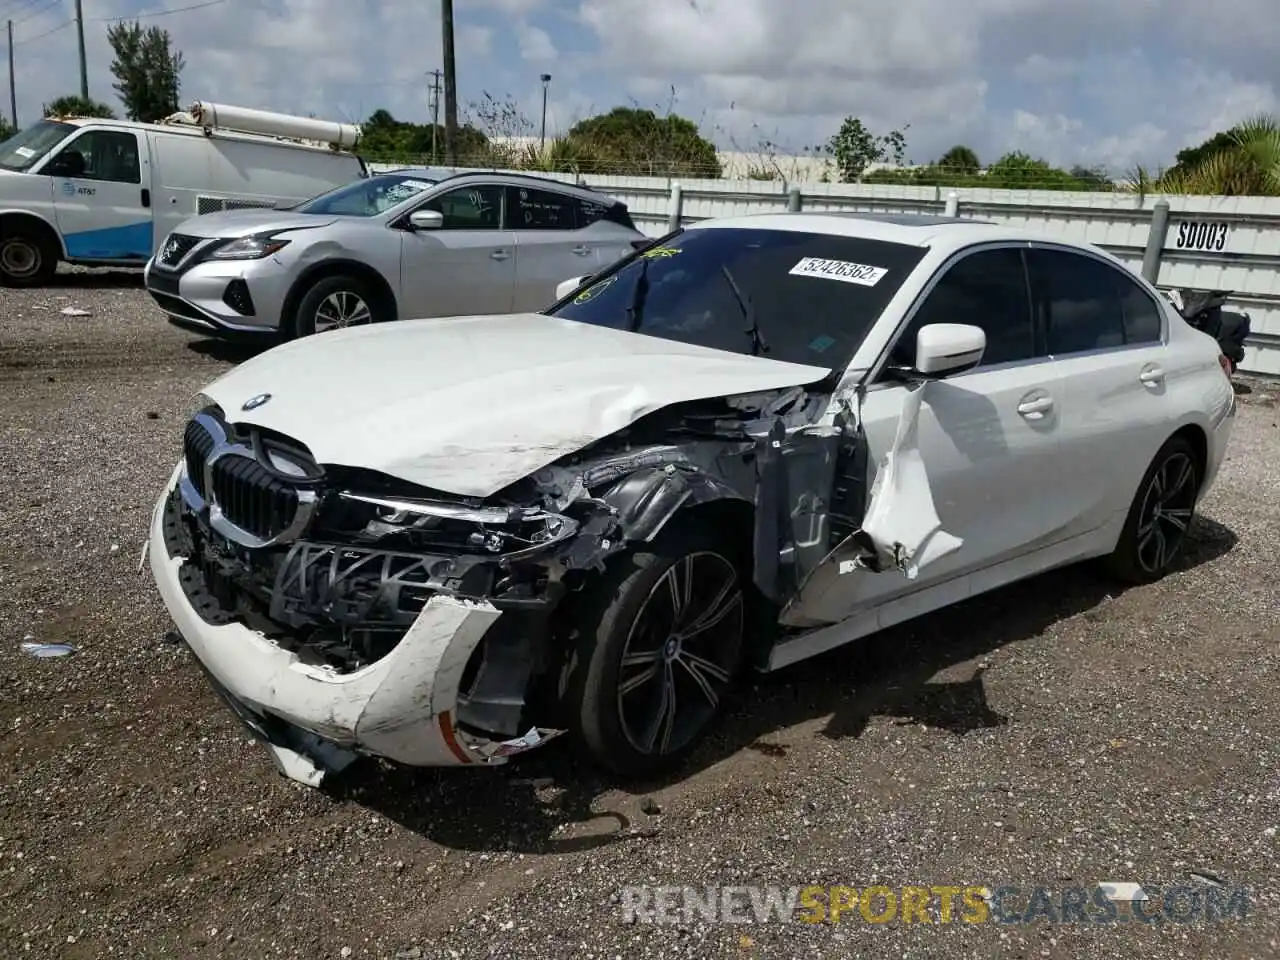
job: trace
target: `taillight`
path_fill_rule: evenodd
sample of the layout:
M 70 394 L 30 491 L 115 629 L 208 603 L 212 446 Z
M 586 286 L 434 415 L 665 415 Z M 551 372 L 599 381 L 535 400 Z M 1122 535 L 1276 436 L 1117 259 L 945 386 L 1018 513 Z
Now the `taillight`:
M 1224 354 L 1219 354 L 1219 361 L 1225 376 L 1226 376 L 1229 381 L 1233 375 L 1233 368 L 1232 361 Z

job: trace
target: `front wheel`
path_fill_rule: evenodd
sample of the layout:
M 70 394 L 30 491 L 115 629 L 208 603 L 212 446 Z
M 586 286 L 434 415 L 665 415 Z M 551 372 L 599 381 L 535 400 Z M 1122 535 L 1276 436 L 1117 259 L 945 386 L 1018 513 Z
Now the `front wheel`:
M 298 338 L 337 329 L 374 323 L 380 319 L 375 301 L 364 282 L 354 277 L 346 276 L 330 276 L 317 281 L 300 300 L 291 331 L 294 337 Z
M 46 285 L 55 275 L 57 264 L 57 254 L 41 237 L 18 228 L 0 241 L 0 282 L 10 287 L 34 287 Z
M 573 642 L 562 688 L 563 703 L 576 736 L 594 761 L 626 777 L 645 777 L 673 767 L 695 747 L 717 722 L 741 664 L 746 617 L 743 563 L 716 534 L 695 524 L 673 529 L 679 518 L 655 541 L 623 555 L 596 581 L 590 584 L 571 613 Z
M 1163 577 L 1183 553 L 1189 528 L 1194 516 L 1201 481 L 1198 455 L 1190 443 L 1182 437 L 1176 436 L 1169 439 L 1158 452 L 1139 486 L 1115 550 L 1107 561 L 1112 573 L 1121 579 L 1134 584 L 1151 583 Z

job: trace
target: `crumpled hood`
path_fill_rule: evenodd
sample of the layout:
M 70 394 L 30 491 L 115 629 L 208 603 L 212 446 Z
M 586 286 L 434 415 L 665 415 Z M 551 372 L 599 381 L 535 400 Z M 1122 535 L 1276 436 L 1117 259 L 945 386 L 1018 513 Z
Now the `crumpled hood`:
M 270 428 L 304 443 L 320 463 L 367 468 L 455 495 L 485 497 L 669 404 L 810 384 L 828 374 L 827 369 L 736 354 L 534 314 L 401 321 L 323 333 L 276 347 L 234 368 L 205 389 L 230 420 Z M 250 411 L 241 408 L 249 399 L 269 392 L 271 399 Z
M 335 221 L 336 217 L 268 209 L 240 209 L 206 214 L 187 219 L 177 226 L 174 232 L 206 238 L 231 239 L 253 235 L 267 231 L 314 228 L 323 227 Z

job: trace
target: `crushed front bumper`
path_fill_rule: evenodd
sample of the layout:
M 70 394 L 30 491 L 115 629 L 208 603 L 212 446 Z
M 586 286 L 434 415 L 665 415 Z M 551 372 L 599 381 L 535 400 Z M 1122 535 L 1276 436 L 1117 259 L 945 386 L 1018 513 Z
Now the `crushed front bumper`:
M 179 464 L 154 508 L 147 547 L 152 574 L 177 630 L 218 691 L 249 729 L 268 744 L 283 774 L 316 787 L 328 772 L 337 772 L 362 753 L 413 766 L 455 766 L 502 763 L 512 755 L 541 744 L 558 732 L 534 728 L 522 737 L 500 742 L 478 737 L 457 728 L 456 713 L 460 683 L 472 653 L 501 614 L 492 604 L 438 595 L 430 599 L 400 642 L 381 659 L 350 674 L 305 663 L 260 632 L 237 622 L 214 625 L 199 615 L 179 577 L 185 558 L 170 555 L 165 534 L 166 505 L 183 471 Z

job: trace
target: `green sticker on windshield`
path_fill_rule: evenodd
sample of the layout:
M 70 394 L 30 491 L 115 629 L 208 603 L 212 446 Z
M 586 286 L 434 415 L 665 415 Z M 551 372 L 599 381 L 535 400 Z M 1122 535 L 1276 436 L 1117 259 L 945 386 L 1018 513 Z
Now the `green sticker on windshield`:
M 680 248 L 660 247 L 655 247 L 643 251 L 639 256 L 647 258 L 666 258 L 673 257 L 682 252 Z
M 609 287 L 617 280 L 617 276 L 613 275 L 591 286 L 584 290 L 575 297 L 572 302 L 575 304 L 581 304 L 586 303 L 593 299 Z

